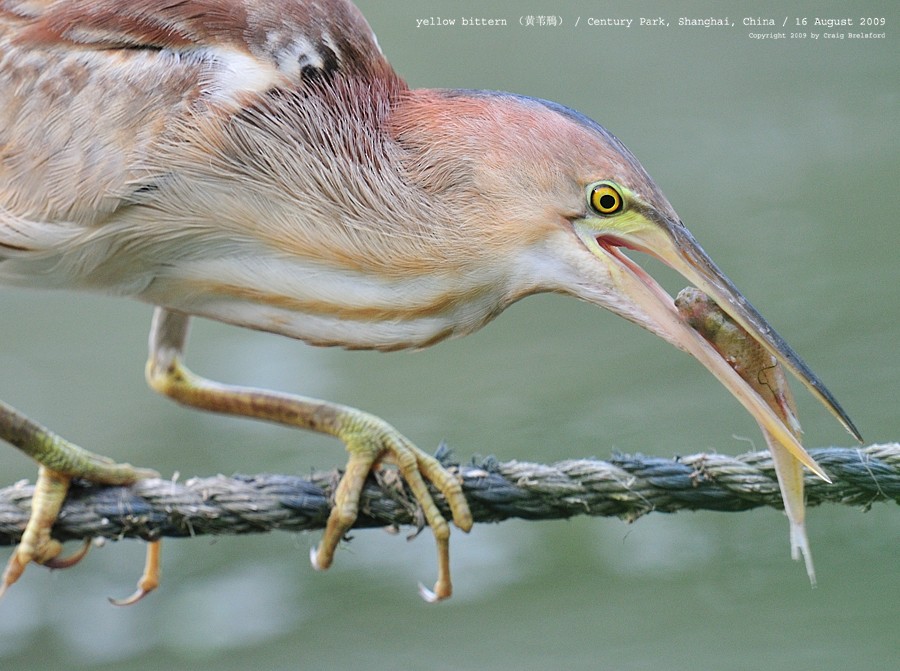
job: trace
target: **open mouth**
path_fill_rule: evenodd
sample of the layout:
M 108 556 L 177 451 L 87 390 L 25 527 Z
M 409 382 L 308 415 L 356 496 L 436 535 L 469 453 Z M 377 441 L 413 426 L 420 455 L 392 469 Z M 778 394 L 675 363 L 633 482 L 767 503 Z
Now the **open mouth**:
M 673 299 L 659 284 L 656 280 L 639 265 L 621 250 L 624 249 L 646 253 L 656 258 L 660 258 L 649 250 L 642 249 L 636 245 L 613 235 L 605 234 L 595 237 L 598 246 L 618 264 L 626 269 L 639 280 L 642 285 L 653 294 L 660 305 L 664 305 L 677 313 Z M 680 345 L 673 343 L 683 349 Z
M 637 264 L 621 251 L 622 248 L 634 251 L 648 253 L 653 256 L 652 252 L 650 252 L 613 235 L 605 234 L 596 237 L 596 242 L 604 251 L 641 278 L 648 286 L 652 285 L 659 286 L 657 282 Z
M 818 390 L 821 385 L 812 373 L 718 269 L 687 233 L 683 241 L 667 236 L 651 249 L 638 242 L 607 233 L 594 234 L 582 238 L 605 263 L 617 293 L 627 297 L 640 312 L 626 317 L 649 329 L 678 348 L 690 354 L 709 370 L 767 431 L 797 459 L 824 480 L 828 480 L 827 475 L 808 454 L 792 432 L 759 394 L 743 380 L 705 337 L 691 326 L 676 307 L 673 299 L 654 278 L 624 253 L 625 249 L 647 253 L 673 268 L 698 289 L 710 296 L 721 309 L 735 319 L 768 351 L 791 364 L 791 370 Z

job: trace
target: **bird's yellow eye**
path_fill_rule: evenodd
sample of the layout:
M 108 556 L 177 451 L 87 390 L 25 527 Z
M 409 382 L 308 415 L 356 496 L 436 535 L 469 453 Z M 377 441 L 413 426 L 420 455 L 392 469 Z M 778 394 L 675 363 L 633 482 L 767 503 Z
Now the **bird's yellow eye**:
M 618 189 L 609 183 L 601 183 L 592 188 L 589 199 L 592 209 L 599 214 L 604 215 L 609 215 L 617 213 L 622 210 L 624 203 L 623 197 Z

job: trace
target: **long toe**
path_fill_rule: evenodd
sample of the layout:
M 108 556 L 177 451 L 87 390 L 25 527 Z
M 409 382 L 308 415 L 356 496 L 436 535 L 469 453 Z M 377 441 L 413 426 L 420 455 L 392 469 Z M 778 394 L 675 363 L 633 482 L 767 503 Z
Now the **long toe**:
M 123 599 L 118 599 L 108 598 L 111 604 L 118 606 L 127 606 L 135 604 L 157 588 L 160 583 L 161 561 L 161 541 L 158 540 L 148 543 L 147 552 L 144 570 L 137 584 L 137 588 L 130 596 Z
M 427 482 L 431 482 L 445 498 L 451 510 L 454 524 L 465 532 L 472 528 L 473 521 L 470 509 L 463 494 L 460 480 L 435 458 L 418 448 L 384 421 L 357 410 L 348 422 L 354 428 L 349 437 L 344 436 L 349 456 L 345 472 L 335 492 L 335 504 L 331 511 L 321 543 L 312 556 L 313 567 L 324 570 L 332 563 L 335 551 L 340 541 L 355 522 L 358 513 L 361 494 L 366 478 L 374 465 L 380 461 L 393 463 L 398 469 L 422 511 L 433 532 L 437 547 L 438 577 L 433 591 L 421 586 L 419 592 L 426 601 L 433 602 L 448 598 L 452 592 L 449 559 L 450 528 L 430 492 Z

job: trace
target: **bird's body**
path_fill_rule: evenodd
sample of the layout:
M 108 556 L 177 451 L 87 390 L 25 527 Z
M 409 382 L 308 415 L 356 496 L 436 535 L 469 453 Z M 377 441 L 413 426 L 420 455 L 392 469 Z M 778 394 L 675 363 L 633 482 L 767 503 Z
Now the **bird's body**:
M 0 97 L 22 102 L 0 110 L 4 157 L 0 164 L 0 279 L 18 284 L 87 289 L 132 296 L 160 305 L 321 342 L 344 342 L 333 330 L 335 307 L 349 317 L 377 309 L 415 311 L 403 303 L 405 260 L 386 239 L 405 238 L 418 255 L 451 244 L 438 222 L 424 235 L 412 236 L 403 228 L 429 226 L 409 205 L 412 186 L 401 179 L 401 151 L 388 135 L 391 111 L 406 88 L 380 55 L 362 18 L 349 5 L 297 3 L 280 9 L 299 21 L 279 38 L 279 15 L 270 4 L 247 3 L 242 23 L 227 23 L 217 35 L 207 13 L 191 22 L 199 7 L 241 7 L 240 3 L 183 3 L 165 11 L 166 3 L 109 3 L 95 14 L 98 25 L 88 47 L 82 47 L 80 30 L 57 17 L 60 3 L 45 3 L 46 12 L 29 19 L 5 17 Z M 357 273 L 371 296 L 342 295 L 347 271 Z M 351 47 L 334 41 L 339 35 L 362 44 L 361 59 Z M 380 338 L 358 334 L 358 346 L 382 344 Z M 421 338 L 397 335 L 399 343 Z M 63 109 L 54 119 L 45 110 Z
M 671 300 L 620 248 L 651 252 L 708 292 L 849 424 L 829 393 L 699 248 L 653 181 L 627 149 L 597 123 L 554 103 L 506 93 L 408 88 L 387 62 L 363 17 L 350 2 L 285 0 L 95 0 L 6 0 L 0 3 L 0 235 L 0 283 L 93 291 L 132 297 L 157 306 L 148 371 L 151 385 L 188 405 L 264 418 L 334 433 L 351 445 L 360 431 L 346 428 L 363 415 L 322 402 L 265 394 L 235 411 L 241 393 L 189 376 L 179 364 L 190 314 L 326 345 L 387 350 L 422 347 L 478 329 L 523 296 L 539 292 L 565 293 L 610 309 L 698 357 L 807 467 L 818 468 L 770 409 L 679 316 Z M 406 442 L 395 430 L 365 416 L 366 441 L 377 442 L 371 462 Z M 419 458 L 419 468 L 431 478 L 444 476 Z
M 0 282 L 83 289 L 135 297 L 153 304 L 323 344 L 382 349 L 420 347 L 477 329 L 519 297 L 538 291 L 566 291 L 568 283 L 557 279 L 562 267 L 548 269 L 556 235 L 573 235 L 551 220 L 539 230 L 530 226 L 561 180 L 574 181 L 587 161 L 597 161 L 597 124 L 539 101 L 508 94 L 409 89 L 384 60 L 365 21 L 346 4 L 287 3 L 283 15 L 301 18 L 278 40 L 279 23 L 267 3 L 248 3 L 244 21 L 220 36 L 211 32 L 214 22 L 190 20 L 198 6 L 241 6 L 237 3 L 142 3 L 109 3 L 85 48 L 82 32 L 56 16 L 62 3 L 45 3 L 48 11 L 28 20 L 7 20 L 0 71 L 0 97 L 23 101 L 0 112 L 5 152 L 0 171 Z M 519 189 L 491 189 L 490 142 L 499 143 L 498 164 L 513 150 L 525 159 L 556 147 L 568 147 L 547 175 L 524 174 Z M 655 188 L 635 160 L 616 166 L 617 176 Z M 490 227 L 482 226 L 487 206 L 499 214 Z M 353 36 L 355 48 L 336 41 L 335 35 Z M 146 16 L 167 20 L 157 33 Z M 572 214 L 584 207 L 579 196 L 571 204 Z M 65 109 L 50 119 L 45 110 Z

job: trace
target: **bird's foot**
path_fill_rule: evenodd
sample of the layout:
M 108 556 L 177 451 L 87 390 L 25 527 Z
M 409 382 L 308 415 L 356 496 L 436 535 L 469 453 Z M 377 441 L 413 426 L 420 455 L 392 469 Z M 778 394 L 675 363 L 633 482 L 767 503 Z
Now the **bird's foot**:
M 80 549 L 68 556 L 62 558 L 62 544 L 51 537 L 51 529 L 57 518 L 68 491 L 71 480 L 69 475 L 41 466 L 39 471 L 31 504 L 31 514 L 24 530 L 20 541 L 9 560 L 0 580 L 0 598 L 4 594 L 8 587 L 18 581 L 28 564 L 33 562 L 51 569 L 60 569 L 69 568 L 80 562 L 87 554 L 91 545 L 90 540 L 86 540 Z
M 128 485 L 140 479 L 159 476 L 155 471 L 133 467 L 128 464 L 118 464 L 109 459 L 92 453 L 69 442 L 39 425 L 7 405 L 0 403 L 0 436 L 39 462 L 40 466 L 31 503 L 31 513 L 22 534 L 21 540 L 14 550 L 0 579 L 0 596 L 20 578 L 28 564 L 35 563 L 52 568 L 68 568 L 79 562 L 88 552 L 90 542 L 86 541 L 81 550 L 68 557 L 60 557 L 63 545 L 51 536 L 51 530 L 59 515 L 73 478 L 79 478 L 100 484 L 115 485 Z
M 21 541 L 16 547 L 6 566 L 0 582 L 0 596 L 20 578 L 29 563 L 34 562 L 53 568 L 64 568 L 73 565 L 87 553 L 85 549 L 67 559 L 60 559 L 62 544 L 51 537 L 50 531 L 60 511 L 71 481 L 71 477 L 41 465 L 36 483 L 31 505 L 31 514 L 22 535 Z
M 355 522 L 359 508 L 359 501 L 366 477 L 378 462 L 387 462 L 395 465 L 408 485 L 435 537 L 438 553 L 438 577 L 433 591 L 419 585 L 419 593 L 426 601 L 435 602 L 448 598 L 452 592 L 449 558 L 449 545 L 450 529 L 429 491 L 426 480 L 431 482 L 444 496 L 451 511 L 454 524 L 466 533 L 472 528 L 473 520 L 459 480 L 434 457 L 419 449 L 394 429 L 379 419 L 355 410 L 350 417 L 352 429 L 341 433 L 350 455 L 345 472 L 335 491 L 334 502 L 320 546 L 311 552 L 311 561 L 315 569 L 324 570 L 331 565 L 338 544 Z
M 19 543 L 14 550 L 0 579 L 0 598 L 8 588 L 19 580 L 28 564 L 35 563 L 51 569 L 69 568 L 80 562 L 89 552 L 91 545 L 90 539 L 86 539 L 79 550 L 67 556 L 61 556 L 63 545 L 51 536 L 51 531 L 64 502 L 72 479 L 69 475 L 40 466 L 31 503 L 31 513 Z M 130 596 L 122 600 L 108 599 L 112 604 L 121 606 L 134 604 L 159 586 L 160 564 L 160 540 L 148 544 L 147 557 L 143 574 L 138 582 L 137 590 Z

